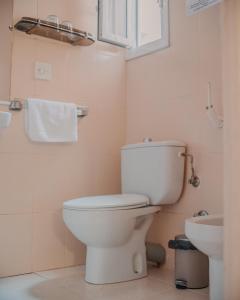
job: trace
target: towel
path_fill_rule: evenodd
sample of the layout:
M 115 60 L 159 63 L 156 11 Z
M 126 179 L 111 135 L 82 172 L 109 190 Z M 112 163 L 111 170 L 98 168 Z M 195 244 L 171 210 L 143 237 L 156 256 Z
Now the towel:
M 27 99 L 26 103 L 25 118 L 25 122 L 26 132 L 30 140 L 37 142 L 77 142 L 78 138 L 77 115 L 77 108 L 75 104 L 52 101 L 37 99 Z

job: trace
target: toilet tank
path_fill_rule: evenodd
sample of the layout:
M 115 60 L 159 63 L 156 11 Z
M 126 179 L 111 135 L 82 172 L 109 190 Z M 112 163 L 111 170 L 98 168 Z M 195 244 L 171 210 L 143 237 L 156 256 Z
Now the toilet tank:
M 121 169 L 122 189 L 122 193 L 127 193 L 142 194 L 148 196 L 150 200 L 150 204 L 153 205 L 174 204 L 178 201 L 182 193 L 184 180 L 185 158 L 180 154 L 186 151 L 186 144 L 179 141 L 163 141 L 159 142 L 149 142 L 123 146 L 121 150 Z

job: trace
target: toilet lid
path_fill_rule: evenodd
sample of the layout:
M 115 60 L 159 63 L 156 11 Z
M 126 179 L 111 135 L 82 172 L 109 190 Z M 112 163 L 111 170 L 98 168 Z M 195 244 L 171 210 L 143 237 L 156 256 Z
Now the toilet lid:
M 108 195 L 102 196 L 84 197 L 67 201 L 63 205 L 65 209 L 79 210 L 102 209 L 110 209 L 114 210 L 121 209 L 130 209 L 134 208 L 143 207 L 149 204 L 149 198 L 143 195 L 131 194 L 120 194 L 118 195 Z

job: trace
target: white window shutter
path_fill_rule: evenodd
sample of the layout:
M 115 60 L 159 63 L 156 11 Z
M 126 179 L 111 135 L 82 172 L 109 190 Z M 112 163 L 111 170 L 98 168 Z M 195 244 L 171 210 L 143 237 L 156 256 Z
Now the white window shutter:
M 135 0 L 98 0 L 98 40 L 106 42 L 123 47 L 127 48 L 132 46 L 132 40 L 133 36 L 131 23 L 129 23 L 132 18 L 133 11 L 133 7 Z
M 126 54 L 126 60 L 130 60 L 139 57 L 158 51 L 169 47 L 170 46 L 169 27 L 169 0 L 156 0 L 159 4 L 159 8 L 161 11 L 161 38 L 158 39 L 154 41 L 141 46 L 137 42 L 136 46 L 129 49 L 128 50 Z M 139 23 L 138 26 L 136 27 L 139 27 Z M 139 34 L 139 32 L 136 33 Z

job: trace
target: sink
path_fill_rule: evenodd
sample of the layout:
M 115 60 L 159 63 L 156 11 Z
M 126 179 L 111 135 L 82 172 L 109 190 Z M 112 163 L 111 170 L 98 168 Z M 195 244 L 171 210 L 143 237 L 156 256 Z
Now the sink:
M 202 216 L 190 218 L 185 221 L 185 233 L 194 246 L 204 253 L 209 256 L 209 269 L 210 291 L 210 300 L 224 300 L 223 291 L 223 275 L 224 271 L 223 266 L 223 215 L 209 215 L 207 216 Z

